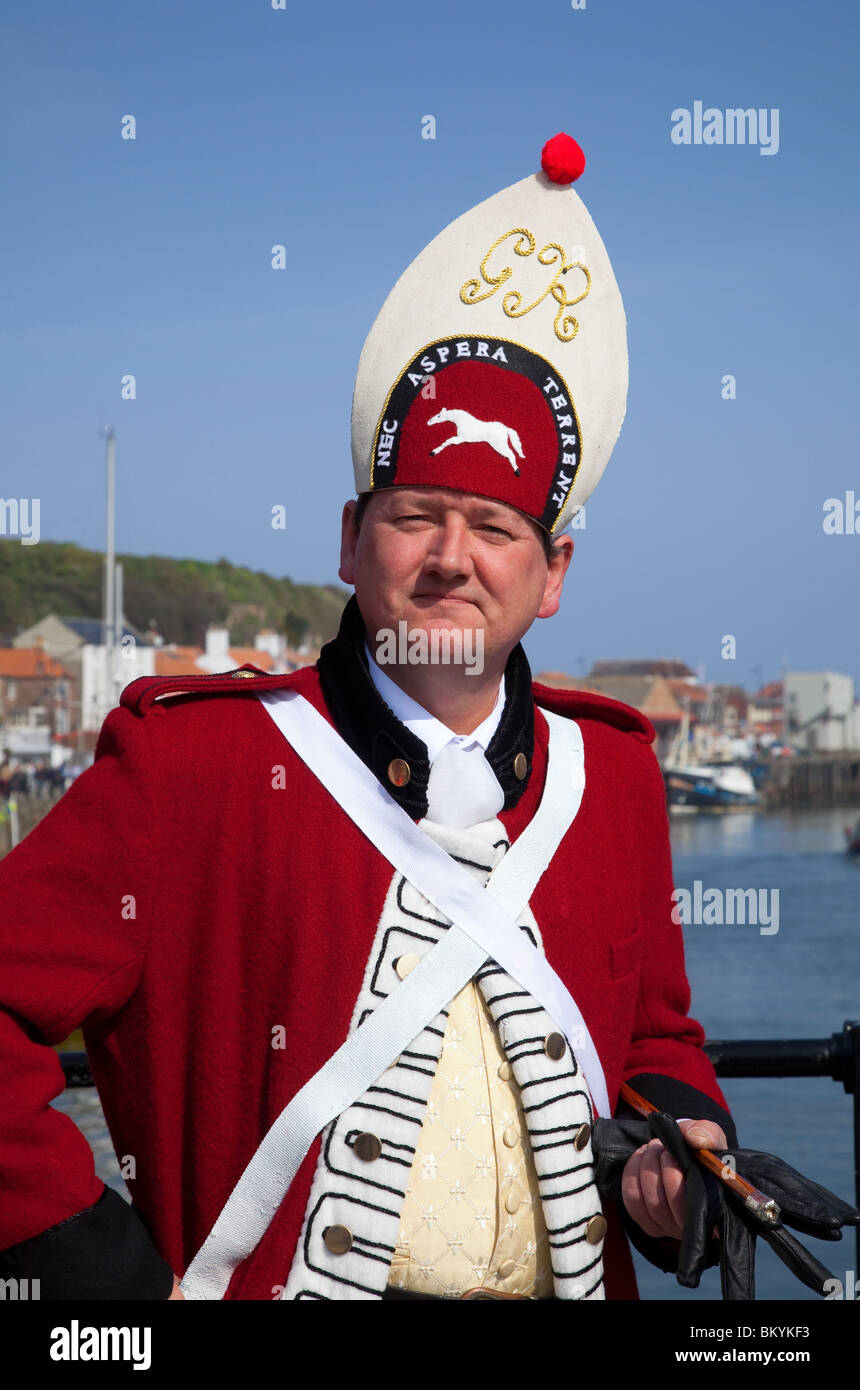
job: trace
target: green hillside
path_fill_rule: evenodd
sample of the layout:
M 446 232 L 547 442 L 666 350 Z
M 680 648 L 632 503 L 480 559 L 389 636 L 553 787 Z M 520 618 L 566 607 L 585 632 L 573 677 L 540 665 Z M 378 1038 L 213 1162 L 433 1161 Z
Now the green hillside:
M 205 625 L 216 622 L 228 625 L 233 645 L 251 645 L 254 634 L 265 626 L 287 634 L 294 643 L 306 634 L 328 641 L 336 632 L 348 592 L 335 586 L 306 585 L 227 563 L 117 554 L 123 566 L 125 616 L 130 624 L 145 633 L 153 620 L 166 642 L 203 645 Z M 9 540 L 0 543 L 0 641 L 8 643 L 15 634 L 53 611 L 61 617 L 102 617 L 103 555 L 70 543 L 43 542 L 28 547 Z

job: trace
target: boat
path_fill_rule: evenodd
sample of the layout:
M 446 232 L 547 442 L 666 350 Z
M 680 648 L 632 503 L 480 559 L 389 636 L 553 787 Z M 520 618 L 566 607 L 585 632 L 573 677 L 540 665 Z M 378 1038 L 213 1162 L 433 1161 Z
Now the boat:
M 666 765 L 663 770 L 668 802 L 670 810 L 705 810 L 726 811 L 754 807 L 760 805 L 761 799 L 752 776 L 746 769 L 735 763 L 693 764 Z
M 848 854 L 853 855 L 855 854 L 860 855 L 860 820 L 854 825 L 845 826 L 846 846 Z

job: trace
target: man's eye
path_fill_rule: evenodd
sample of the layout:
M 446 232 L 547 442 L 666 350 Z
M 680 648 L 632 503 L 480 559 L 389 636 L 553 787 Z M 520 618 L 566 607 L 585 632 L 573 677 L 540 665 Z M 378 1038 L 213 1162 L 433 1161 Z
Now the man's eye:
M 506 538 L 511 539 L 510 533 L 502 528 L 494 526 L 490 524 L 484 524 L 481 529 Z

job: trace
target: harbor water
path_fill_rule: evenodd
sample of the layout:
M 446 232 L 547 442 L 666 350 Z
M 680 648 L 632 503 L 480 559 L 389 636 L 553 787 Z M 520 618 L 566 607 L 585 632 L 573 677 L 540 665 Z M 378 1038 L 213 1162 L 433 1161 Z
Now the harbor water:
M 843 827 L 857 812 L 818 810 L 671 817 L 675 885 L 690 894 L 690 920 L 684 924 L 685 953 L 692 994 L 692 1014 L 701 1021 L 709 1040 L 825 1038 L 840 1030 L 847 1019 L 860 1019 L 860 858 L 845 854 Z M 726 1079 L 721 1084 L 736 1123 L 741 1146 L 772 1152 L 849 1202 L 854 1202 L 852 1098 L 830 1077 Z M 71 1115 L 93 1146 L 99 1176 L 121 1192 L 124 1188 L 94 1089 L 65 1092 L 54 1104 Z M 636 1254 L 635 1259 L 641 1298 L 651 1300 L 720 1299 L 719 1274 L 710 1269 L 696 1290 L 685 1289 Z M 757 1298 L 761 1300 L 817 1300 L 817 1296 L 797 1281 L 762 1241 L 757 1242 Z M 853 1231 L 834 1243 L 799 1237 L 846 1287 L 859 1277 Z M 744 920 L 729 921 L 730 890 L 756 890 L 756 922 L 747 895 Z
M 685 954 L 692 995 L 691 1013 L 701 1021 L 709 1040 L 828 1038 L 850 1019 L 860 1019 L 860 858 L 846 855 L 843 826 L 858 815 L 837 809 L 701 815 L 671 816 L 675 887 L 704 899 L 709 889 L 718 890 L 712 901 L 728 903 L 727 889 L 755 889 L 772 923 L 694 921 L 684 926 Z M 735 1121 L 741 1146 L 771 1152 L 851 1203 L 854 1199 L 852 1097 L 830 1077 L 725 1079 L 720 1083 Z M 720 1299 L 719 1271 L 707 1271 L 698 1289 L 689 1291 L 636 1255 L 640 1296 L 647 1299 Z M 757 1299 L 819 1299 L 789 1272 L 762 1240 L 757 1241 Z M 845 1286 L 848 1272 L 858 1279 L 853 1229 L 837 1243 L 798 1237 Z

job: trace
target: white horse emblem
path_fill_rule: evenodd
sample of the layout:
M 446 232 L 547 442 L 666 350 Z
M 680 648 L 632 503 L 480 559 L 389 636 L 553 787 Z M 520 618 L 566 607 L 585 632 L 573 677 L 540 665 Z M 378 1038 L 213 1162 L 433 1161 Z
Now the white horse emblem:
M 520 459 L 525 459 L 519 437 L 514 429 L 498 421 L 481 421 L 465 410 L 442 408 L 435 416 L 427 421 L 428 426 L 450 421 L 455 424 L 457 433 L 446 440 L 431 452 L 436 455 L 449 445 L 476 442 L 485 442 L 511 463 L 515 474 L 519 475 L 520 471 L 511 448 L 515 450 Z

